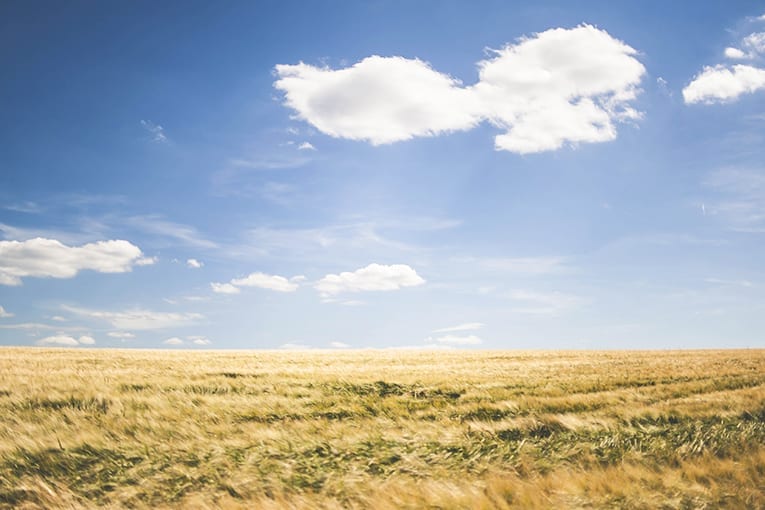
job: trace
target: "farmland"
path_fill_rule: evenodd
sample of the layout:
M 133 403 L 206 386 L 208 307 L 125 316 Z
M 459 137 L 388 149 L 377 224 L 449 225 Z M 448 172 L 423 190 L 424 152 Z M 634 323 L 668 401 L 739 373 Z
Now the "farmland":
M 765 508 L 765 350 L 628 352 L 508 351 L 171 351 L 2 348 L 0 352 L 0 508 L 582 508 Z

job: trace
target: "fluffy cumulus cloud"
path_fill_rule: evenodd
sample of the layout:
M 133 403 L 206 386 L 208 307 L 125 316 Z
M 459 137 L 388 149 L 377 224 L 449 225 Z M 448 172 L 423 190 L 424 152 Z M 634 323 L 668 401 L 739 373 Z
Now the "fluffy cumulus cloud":
M 75 347 L 83 345 L 91 345 L 95 344 L 95 340 L 89 336 L 81 336 L 78 338 L 66 335 L 55 335 L 40 339 L 36 343 L 41 346 L 68 347 Z
M 409 266 L 404 264 L 384 265 L 373 263 L 353 272 L 343 272 L 339 274 L 328 274 L 315 284 L 314 288 L 326 297 L 346 292 L 379 291 L 390 291 L 424 284 L 425 280 L 417 274 L 415 270 Z
M 683 90 L 683 97 L 686 104 L 702 103 L 707 104 L 730 102 L 734 101 L 744 94 L 749 94 L 765 88 L 765 69 L 755 65 L 733 64 L 718 64 L 713 66 L 704 66 L 701 72 L 697 74 Z M 741 39 L 739 47 L 729 47 L 724 50 L 725 57 L 732 60 L 744 60 L 761 61 L 765 53 L 765 32 L 754 32 Z
M 192 258 L 188 259 L 187 259 L 186 263 L 187 267 L 194 269 L 202 268 L 204 264 L 200 261 L 196 259 Z
M 184 341 L 180 338 L 176 337 L 172 337 L 163 341 L 163 344 L 173 346 L 183 345 Z
M 724 54 L 727 58 L 734 59 L 744 59 L 748 58 L 747 53 L 737 48 L 731 47 L 725 48 Z
M 737 64 L 730 67 L 722 65 L 717 65 L 713 67 L 705 66 L 701 73 L 695 76 L 689 85 L 684 88 L 682 92 L 685 103 L 689 104 L 700 103 L 708 104 L 733 101 L 743 94 L 755 92 L 765 87 L 765 70 L 748 65 Z
M 243 278 L 231 280 L 231 284 L 240 287 L 256 287 L 281 292 L 294 292 L 299 287 L 299 283 L 304 277 L 298 276 L 291 279 L 276 275 L 270 275 L 259 272 L 255 272 Z
M 229 283 L 211 283 L 211 287 L 214 293 L 229 294 L 238 294 L 241 287 L 255 287 L 280 292 L 293 292 L 297 290 L 305 277 L 301 275 L 288 279 L 282 276 L 276 275 L 270 275 L 260 272 L 254 272 L 245 277 L 232 279 Z
M 755 58 L 760 55 L 765 54 L 765 32 L 755 32 L 742 39 L 742 46 L 746 51 L 746 56 L 749 58 Z
M 616 138 L 616 122 L 641 116 L 630 104 L 637 94 L 646 68 L 636 59 L 637 51 L 594 26 L 582 25 L 572 29 L 556 28 L 527 37 L 494 52 L 491 57 L 478 63 L 479 82 L 466 87 L 457 79 L 439 72 L 422 60 L 393 57 L 370 56 L 347 68 L 335 70 L 305 64 L 277 65 L 275 87 L 284 93 L 285 105 L 297 112 L 297 116 L 329 136 L 369 142 L 376 145 L 470 129 L 485 120 L 505 132 L 495 138 L 495 148 L 523 154 L 558 149 L 565 143 L 600 142 Z
M 81 270 L 92 270 L 104 273 L 120 273 L 130 271 L 133 266 L 151 264 L 154 260 L 145 258 L 138 247 L 125 240 L 111 240 L 85 244 L 81 246 L 68 246 L 55 239 L 36 238 L 23 241 L 0 241 L 0 285 L 20 285 L 24 277 L 72 278 Z
M 377 145 L 405 140 L 418 136 L 430 136 L 444 132 L 468 129 L 481 121 L 475 96 L 455 79 L 434 70 L 426 63 L 420 60 L 397 57 L 370 56 L 346 69 L 334 70 L 312 66 L 304 63 L 293 65 L 276 65 L 277 80 L 274 87 L 284 92 L 286 105 L 297 111 L 299 116 L 326 134 L 336 137 L 357 140 L 365 140 Z
M 220 283 L 212 282 L 210 285 L 213 292 L 221 294 L 238 294 L 241 292 L 239 288 L 229 283 Z

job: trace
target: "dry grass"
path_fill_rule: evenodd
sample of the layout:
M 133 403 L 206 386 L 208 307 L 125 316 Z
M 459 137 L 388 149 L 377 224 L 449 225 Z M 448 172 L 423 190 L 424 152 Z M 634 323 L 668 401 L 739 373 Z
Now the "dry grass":
M 239 508 L 765 508 L 765 351 L 601 352 L 186 352 L 28 349 L 0 348 L 0 508 L 133 508 Z

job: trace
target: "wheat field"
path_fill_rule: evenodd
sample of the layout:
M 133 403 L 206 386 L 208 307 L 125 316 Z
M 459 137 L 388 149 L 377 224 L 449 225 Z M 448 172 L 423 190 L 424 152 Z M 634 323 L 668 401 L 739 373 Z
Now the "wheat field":
M 0 508 L 383 508 L 765 508 L 765 350 L 646 352 L 319 351 L 315 352 L 84 350 L 1 348 L 0 353 Z

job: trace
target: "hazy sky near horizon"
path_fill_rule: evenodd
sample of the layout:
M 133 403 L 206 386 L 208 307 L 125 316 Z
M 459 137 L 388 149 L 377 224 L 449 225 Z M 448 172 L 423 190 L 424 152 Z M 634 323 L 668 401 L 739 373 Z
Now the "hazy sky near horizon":
M 615 349 L 765 347 L 765 6 L 760 2 L 459 2 L 455 1 L 285 2 L 57 2 L 0 2 L 0 345 L 172 348 L 611 348 Z

